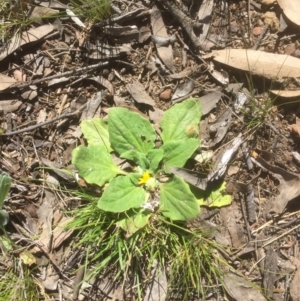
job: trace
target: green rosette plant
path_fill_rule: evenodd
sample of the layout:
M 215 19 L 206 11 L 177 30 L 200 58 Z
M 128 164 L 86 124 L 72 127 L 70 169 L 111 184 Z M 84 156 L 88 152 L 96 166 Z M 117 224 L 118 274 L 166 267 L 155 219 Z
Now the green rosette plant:
M 80 145 L 72 152 L 72 162 L 78 170 L 80 176 L 88 183 L 103 187 L 103 192 L 98 201 L 98 206 L 101 210 L 119 214 L 118 225 L 130 234 L 135 232 L 146 225 L 153 214 L 161 214 L 173 221 L 184 221 L 195 218 L 199 213 L 200 209 L 198 200 L 191 191 L 189 185 L 181 178 L 170 173 L 167 166 L 183 167 L 199 146 L 200 142 L 198 138 L 201 115 L 201 105 L 198 99 L 190 99 L 175 105 L 165 112 L 160 124 L 161 134 L 159 139 L 154 128 L 148 120 L 140 115 L 120 107 L 110 109 L 107 121 L 97 118 L 81 122 L 82 131 L 87 142 L 87 146 Z M 130 169 L 123 169 L 116 164 L 115 155 L 127 161 L 132 164 Z M 161 146 L 156 146 L 157 141 Z

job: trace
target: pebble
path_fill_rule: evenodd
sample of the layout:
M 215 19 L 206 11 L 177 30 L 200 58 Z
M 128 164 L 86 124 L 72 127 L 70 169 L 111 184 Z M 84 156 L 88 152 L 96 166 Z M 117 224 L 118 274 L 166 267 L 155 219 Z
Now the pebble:
M 172 90 L 171 88 L 167 88 L 167 89 L 160 93 L 159 98 L 162 100 L 167 101 L 171 99 Z
M 294 43 L 289 43 L 291 44 L 286 45 L 284 49 L 285 53 L 285 54 L 289 55 L 293 55 L 295 52 L 296 48 Z
M 236 21 L 232 21 L 230 24 L 230 31 L 233 33 L 237 33 L 239 30 L 239 26 Z
M 295 56 L 300 58 L 300 50 L 298 49 L 296 50 L 295 51 Z
M 262 29 L 262 27 L 255 27 L 253 30 L 253 35 L 258 36 L 260 36 Z

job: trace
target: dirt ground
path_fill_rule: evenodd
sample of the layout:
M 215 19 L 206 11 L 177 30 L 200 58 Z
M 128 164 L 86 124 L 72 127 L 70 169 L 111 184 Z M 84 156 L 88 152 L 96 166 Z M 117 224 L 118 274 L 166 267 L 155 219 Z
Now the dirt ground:
M 203 207 L 199 218 L 190 222 L 190 227 L 200 227 L 200 220 L 218 230 L 212 239 L 224 248 L 223 258 L 237 271 L 235 275 L 224 279 L 225 292 L 210 295 L 200 300 L 300 300 L 299 210 L 300 184 L 300 117 L 299 102 L 300 54 L 299 19 L 293 5 L 300 1 L 238 1 L 214 0 L 194 1 L 186 0 L 126 1 L 111 1 L 111 15 L 100 22 L 88 23 L 67 15 L 59 18 L 40 18 L 47 9 L 47 14 L 65 12 L 68 1 L 15 1 L 11 4 L 10 11 L 18 13 L 20 2 L 27 16 L 35 16 L 34 20 L 9 37 L 3 35 L 0 50 L 0 80 L 1 144 L 0 168 L 15 180 L 5 207 L 11 219 L 6 229 L 15 243 L 29 250 L 38 262 L 41 290 L 52 291 L 52 300 L 70 300 L 66 296 L 73 288 L 66 292 L 65 267 L 78 250 L 67 248 L 73 233 L 59 230 L 69 220 L 64 212 L 79 205 L 69 194 L 51 189 L 52 185 L 59 184 L 70 189 L 76 185 L 61 169 L 72 169 L 71 154 L 76 145 L 83 142 L 79 121 L 104 116 L 112 106 L 121 106 L 147 117 L 157 128 L 164 110 L 190 97 L 201 98 L 203 111 L 200 129 L 202 152 L 210 156 L 207 160 L 189 163 L 188 168 L 218 179 L 225 179 L 227 192 L 232 196 L 231 205 L 219 208 L 212 206 Z M 218 168 L 226 151 L 230 153 L 224 174 Z M 112 294 L 105 299 L 77 297 L 72 300 L 118 300 Z M 0 262 L 4 269 L 12 264 L 10 260 Z M 62 271 L 52 276 L 52 270 Z M 51 264 L 43 265 L 44 260 Z

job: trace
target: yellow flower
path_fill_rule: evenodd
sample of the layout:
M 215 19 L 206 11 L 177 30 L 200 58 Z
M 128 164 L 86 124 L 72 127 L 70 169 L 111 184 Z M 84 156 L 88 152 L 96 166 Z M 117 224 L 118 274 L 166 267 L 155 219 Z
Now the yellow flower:
M 147 183 L 148 181 L 151 177 L 150 173 L 147 171 L 146 170 L 143 174 L 143 175 L 139 180 L 138 184 L 142 185 Z

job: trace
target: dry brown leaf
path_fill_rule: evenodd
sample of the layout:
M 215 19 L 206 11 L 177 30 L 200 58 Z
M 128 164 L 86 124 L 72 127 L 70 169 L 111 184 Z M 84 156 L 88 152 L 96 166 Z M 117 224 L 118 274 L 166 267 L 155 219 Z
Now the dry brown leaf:
M 299 15 L 300 0 L 277 0 L 277 1 L 279 5 L 282 9 L 287 18 L 295 24 L 300 26 L 300 13 Z
M 169 38 L 160 12 L 155 5 L 154 5 L 151 12 L 151 23 L 153 35 Z M 174 63 L 172 46 L 170 44 L 169 46 L 157 47 L 157 51 L 160 58 L 169 69 L 173 72 L 174 72 Z
M 52 265 L 48 265 L 46 271 L 45 279 L 41 281 L 41 282 L 45 289 L 52 291 L 53 291 L 57 289 L 58 282 L 60 277 L 58 273 L 54 268 Z
M 200 188 L 202 190 L 206 190 L 207 186 L 207 174 L 201 173 L 183 168 L 168 166 L 169 170 L 175 175 L 182 178 L 186 182 L 192 185 L 193 186 Z
M 13 112 L 19 109 L 22 104 L 22 102 L 16 99 L 14 100 L 1 100 L 0 105 L 0 111 L 3 111 L 3 113 Z
M 161 120 L 163 117 L 164 112 L 161 109 L 154 107 L 150 110 L 149 111 L 149 116 L 150 120 L 154 122 L 154 123 L 158 125 Z
M 300 90 L 287 91 L 281 90 L 270 90 L 270 92 L 281 97 L 288 98 L 299 97 L 300 95 Z
M 41 109 L 38 114 L 36 122 L 39 123 L 41 123 L 45 121 L 47 117 L 47 113 L 45 109 Z
M 172 97 L 172 100 L 175 100 L 179 98 L 183 97 L 187 95 L 193 91 L 195 85 L 193 80 L 191 79 L 190 79 L 185 82 L 178 85 Z
M 255 288 L 253 284 L 242 277 L 239 276 L 232 273 L 229 273 L 224 276 L 223 282 L 224 281 L 225 288 L 227 292 L 234 300 L 239 301 L 241 300 L 246 301 L 267 301 L 267 299 L 259 292 L 259 288 Z
M 73 230 L 68 230 L 67 231 L 66 226 L 74 219 L 70 217 L 62 217 L 62 218 L 55 227 L 54 231 L 53 232 L 53 241 L 52 248 L 55 249 L 59 247 L 60 247 L 60 245 L 68 239 L 73 232 Z
M 243 233 L 243 229 L 240 226 L 236 221 L 240 219 L 241 218 L 241 214 L 237 205 L 233 202 L 230 207 L 224 207 L 220 209 L 220 216 L 223 223 L 224 227 L 226 230 L 225 236 L 228 238 L 229 235 L 231 240 L 231 245 L 232 247 L 237 249 L 243 245 L 244 245 L 246 241 L 245 241 Z
M 290 260 L 296 267 L 296 271 L 290 285 L 290 293 L 293 301 L 300 301 L 300 288 L 299 284 L 300 282 L 300 260 L 297 258 L 292 256 L 291 255 Z
M 143 103 L 151 106 L 155 106 L 155 103 L 153 99 L 149 96 L 145 90 L 144 86 L 140 83 L 138 81 L 134 81 L 132 84 L 128 84 L 126 87 L 128 91 L 131 95 L 134 100 L 138 103 Z
M 31 29 L 22 33 L 22 35 L 15 35 L 12 39 L 8 46 L 0 52 L 0 61 L 7 57 L 10 54 L 20 47 L 26 44 L 33 42 L 35 42 L 41 39 L 46 36 L 54 30 L 54 27 L 51 25 L 44 25 L 39 27 Z
M 40 226 L 41 229 L 42 227 L 42 232 L 40 235 L 39 239 L 39 243 L 44 246 L 45 250 L 49 252 L 52 238 L 52 229 L 53 209 L 51 203 L 53 203 L 55 196 L 51 191 L 45 190 L 45 197 L 42 204 L 41 205 L 37 211 L 38 219 Z
M 207 43 L 206 39 L 209 31 L 210 26 L 210 22 L 214 5 L 214 1 L 209 0 L 205 0 L 204 2 L 203 0 L 197 15 L 199 22 L 203 25 L 201 34 L 200 35 L 199 39 L 204 49 L 203 50 L 209 51 L 212 45 L 211 43 Z
M 294 199 L 300 195 L 300 177 L 296 174 L 291 173 L 279 167 L 270 165 L 260 157 L 255 158 L 257 159 L 251 158 L 254 163 L 259 166 L 263 169 L 268 171 L 281 183 L 276 187 L 280 193 L 274 197 L 276 198 L 270 198 L 267 202 L 264 207 L 264 212 L 269 213 L 274 213 L 281 214 L 289 202 Z
M 295 77 L 300 77 L 300 59 L 286 55 L 269 53 L 266 52 L 247 49 L 227 49 L 223 50 L 214 51 L 212 54 L 214 60 L 223 64 L 246 71 L 249 71 L 254 74 L 264 76 L 270 78 Z
M 203 116 L 208 114 L 211 110 L 215 108 L 216 105 L 221 98 L 222 97 L 222 93 L 219 91 L 214 91 L 210 93 L 205 95 L 200 98 L 200 102 L 202 106 L 202 114 Z
M 300 135 L 300 120 L 296 115 L 296 123 L 294 124 L 289 125 L 288 128 L 293 134 L 295 134 Z
M 59 13 L 59 10 L 52 9 L 48 7 L 36 6 L 35 6 L 32 11 L 30 15 L 30 19 L 38 20 L 36 19 L 40 18 L 44 18 L 48 17 L 55 15 Z
M 2 91 L 8 88 L 17 82 L 14 78 L 1 74 L 0 75 L 0 91 Z M 0 55 L 1 57 L 1 53 Z
M 23 82 L 26 81 L 26 74 L 19 69 L 18 70 L 18 66 L 16 65 L 14 65 L 13 75 L 15 79 L 19 82 Z

